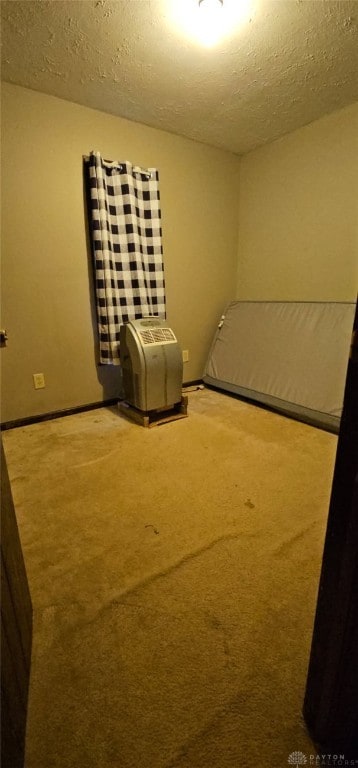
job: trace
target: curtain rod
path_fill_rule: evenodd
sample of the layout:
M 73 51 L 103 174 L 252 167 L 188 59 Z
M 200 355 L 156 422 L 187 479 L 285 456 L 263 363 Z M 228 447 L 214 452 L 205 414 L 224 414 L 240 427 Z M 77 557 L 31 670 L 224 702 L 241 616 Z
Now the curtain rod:
M 139 173 L 148 177 L 148 178 L 152 178 L 152 171 L 135 166 L 133 166 L 133 173 Z M 110 165 L 121 167 L 126 164 L 124 163 L 126 162 L 109 161 L 104 159 L 104 163 L 108 163 Z M 82 155 L 83 162 L 87 164 L 90 162 L 90 156 L 84 155 Z

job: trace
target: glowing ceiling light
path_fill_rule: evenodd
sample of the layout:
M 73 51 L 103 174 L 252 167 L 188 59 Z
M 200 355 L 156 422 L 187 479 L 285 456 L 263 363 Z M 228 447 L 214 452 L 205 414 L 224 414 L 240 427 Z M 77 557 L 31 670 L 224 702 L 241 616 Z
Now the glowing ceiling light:
M 253 0 L 170 0 L 171 16 L 176 28 L 182 30 L 188 37 L 205 46 L 210 47 L 216 44 L 221 40 L 235 33 L 239 25 L 250 18 Z
M 199 0 L 200 22 L 200 36 L 203 43 L 209 46 L 214 45 L 222 36 L 223 14 L 223 0 Z
M 223 0 L 199 0 L 199 7 L 203 10 L 209 9 L 215 12 L 216 9 L 221 8 L 222 8 L 223 4 Z

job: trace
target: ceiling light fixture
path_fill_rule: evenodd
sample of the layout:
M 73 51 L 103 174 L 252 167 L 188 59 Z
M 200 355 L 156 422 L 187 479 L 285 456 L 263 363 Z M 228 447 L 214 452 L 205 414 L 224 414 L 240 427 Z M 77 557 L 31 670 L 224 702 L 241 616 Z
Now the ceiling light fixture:
M 203 8 L 212 7 L 222 7 L 223 5 L 223 0 L 199 0 L 199 7 Z
M 254 0 L 166 0 L 171 10 L 170 13 L 173 25 L 176 31 L 180 30 L 190 39 L 206 47 L 212 47 L 226 38 L 234 36 L 237 32 L 240 26 L 250 19 L 253 11 Z
M 199 0 L 200 17 L 201 33 L 202 42 L 207 46 L 211 46 L 217 42 L 222 37 L 222 22 L 223 0 Z

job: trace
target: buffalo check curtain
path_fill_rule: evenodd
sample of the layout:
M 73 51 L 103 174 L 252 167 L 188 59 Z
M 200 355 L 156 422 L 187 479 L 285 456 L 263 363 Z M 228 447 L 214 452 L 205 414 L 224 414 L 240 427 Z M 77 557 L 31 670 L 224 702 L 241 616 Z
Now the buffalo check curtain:
M 120 326 L 129 320 L 151 315 L 165 318 L 165 291 L 158 170 L 151 168 L 144 170 L 134 166 L 129 162 L 112 162 L 102 159 L 100 152 L 92 152 L 86 164 L 89 208 L 89 221 L 93 247 L 97 314 L 101 364 L 120 364 L 119 346 Z

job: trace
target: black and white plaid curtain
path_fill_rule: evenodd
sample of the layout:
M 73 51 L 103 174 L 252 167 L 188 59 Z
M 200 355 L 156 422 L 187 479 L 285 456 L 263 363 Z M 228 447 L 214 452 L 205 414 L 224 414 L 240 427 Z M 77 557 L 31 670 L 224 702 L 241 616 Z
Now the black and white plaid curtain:
M 104 161 L 99 152 L 91 152 L 87 168 L 87 178 L 90 213 L 90 226 L 94 256 L 96 297 L 101 363 L 119 364 L 119 345 L 120 325 L 129 320 L 151 315 L 165 318 L 165 288 L 161 234 L 161 221 L 158 170 L 151 168 L 144 170 L 128 162 Z

